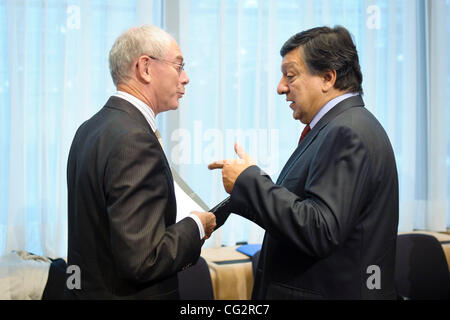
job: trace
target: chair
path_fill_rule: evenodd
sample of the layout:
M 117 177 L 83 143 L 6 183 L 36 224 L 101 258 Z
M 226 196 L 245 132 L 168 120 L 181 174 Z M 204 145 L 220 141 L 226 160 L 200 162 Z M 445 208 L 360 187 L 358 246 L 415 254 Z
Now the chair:
M 214 300 L 214 295 L 210 273 L 209 268 L 204 258 L 200 257 L 197 263 L 186 269 L 178 273 L 179 290 L 180 300 Z
M 253 275 L 255 277 L 258 264 L 259 260 L 260 252 L 261 252 L 260 250 L 256 252 L 251 258 L 252 263 Z
M 49 259 L 52 261 L 50 265 L 46 286 L 45 286 L 41 300 L 62 300 L 63 298 L 68 274 L 66 273 L 67 269 L 67 264 L 65 260 L 61 258 L 56 259 Z
M 398 293 L 402 298 L 415 300 L 419 299 L 424 300 L 432 299 L 439 300 L 443 300 L 450 299 L 450 276 L 448 267 L 444 252 L 440 243 L 436 238 L 430 235 L 413 233 L 415 234 L 404 234 L 398 235 L 397 242 L 395 280 Z

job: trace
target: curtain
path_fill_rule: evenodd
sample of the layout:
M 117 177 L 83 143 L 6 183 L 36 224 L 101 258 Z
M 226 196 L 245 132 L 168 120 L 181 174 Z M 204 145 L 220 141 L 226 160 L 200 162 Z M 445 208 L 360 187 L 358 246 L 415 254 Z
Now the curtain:
M 283 43 L 295 33 L 317 26 L 343 25 L 352 33 L 359 55 L 364 78 L 363 83 L 365 105 L 379 120 L 389 135 L 395 154 L 399 176 L 400 200 L 400 214 L 399 231 L 403 232 L 415 229 L 446 230 L 450 223 L 449 202 L 450 163 L 448 122 L 449 118 L 449 86 L 450 0 L 381 0 L 377 1 L 343 0 L 269 0 L 265 1 L 247 0 L 181 0 L 183 25 L 178 36 L 185 41 L 184 53 L 190 82 L 178 113 L 179 128 L 166 133 L 171 139 L 171 159 L 195 191 L 211 206 L 227 196 L 223 189 L 220 171 L 209 172 L 206 165 L 214 159 L 235 158 L 233 144 L 235 140 L 240 141 L 261 167 L 270 174 L 274 181 L 297 144 L 303 125 L 293 120 L 287 103 L 275 91 L 281 75 L 279 51 Z M 206 244 L 212 246 L 242 242 L 262 242 L 263 229 L 233 214 L 227 223 Z
M 115 90 L 109 74 L 107 57 L 113 42 L 121 32 L 136 24 L 151 23 L 163 27 L 174 35 L 182 48 L 190 81 L 178 110 L 158 115 L 157 119 L 170 162 L 208 205 L 212 206 L 227 196 L 223 189 L 220 171 L 208 171 L 207 164 L 213 160 L 234 157 L 233 142 L 238 140 L 274 181 L 296 146 L 303 125 L 292 119 L 291 112 L 283 97 L 275 93 L 281 73 L 279 49 L 290 36 L 302 30 L 321 25 L 343 25 L 353 34 L 362 67 L 365 106 L 380 120 L 390 138 L 396 155 L 400 186 L 400 232 L 418 229 L 445 230 L 450 224 L 450 128 L 449 96 L 450 80 L 450 0 L 314 0 L 178 0 L 174 1 L 126 0 L 95 1 L 79 0 L 0 0 L 0 254 L 19 249 L 49 256 L 65 256 L 67 248 L 67 206 L 66 163 L 71 141 L 79 125 L 100 109 Z M 264 230 L 233 214 L 227 223 L 206 242 L 205 246 L 232 245 L 238 242 L 261 243 Z
M 115 90 L 109 73 L 108 56 L 110 48 L 119 34 L 138 23 L 162 24 L 162 1 L 139 1 L 121 0 L 107 1 L 91 0 L 87 1 L 53 0 L 42 1 L 34 0 L 19 1 L 1 0 L 0 5 L 0 218 L 0 254 L 14 250 L 23 250 L 48 256 L 67 256 L 67 200 L 66 167 L 69 148 L 78 126 L 99 110 Z

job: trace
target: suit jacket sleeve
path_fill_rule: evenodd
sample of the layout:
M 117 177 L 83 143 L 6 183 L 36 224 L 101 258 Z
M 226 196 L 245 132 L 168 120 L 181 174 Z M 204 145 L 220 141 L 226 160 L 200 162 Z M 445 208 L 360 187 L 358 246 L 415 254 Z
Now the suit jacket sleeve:
M 118 271 L 125 279 L 141 282 L 157 280 L 174 274 L 185 266 L 196 261 L 200 254 L 201 244 L 198 228 L 194 220 L 190 218 L 183 219 L 178 223 L 170 225 L 168 217 L 169 191 L 170 186 L 163 160 L 164 156 L 160 149 L 157 139 L 148 133 L 136 129 L 115 142 L 114 150 L 109 157 L 104 176 L 104 181 L 112 251 Z M 171 215 L 175 214 L 172 209 Z
M 368 187 L 370 183 L 370 163 L 367 150 L 361 141 L 348 127 L 337 127 L 331 131 L 317 151 L 309 165 L 308 174 L 304 188 L 306 197 L 301 198 L 294 193 L 281 186 L 274 184 L 268 175 L 255 166 L 247 168 L 237 179 L 231 195 L 231 210 L 255 222 L 276 238 L 291 243 L 310 256 L 324 257 L 330 254 L 336 246 L 342 243 L 355 224 L 368 196 Z

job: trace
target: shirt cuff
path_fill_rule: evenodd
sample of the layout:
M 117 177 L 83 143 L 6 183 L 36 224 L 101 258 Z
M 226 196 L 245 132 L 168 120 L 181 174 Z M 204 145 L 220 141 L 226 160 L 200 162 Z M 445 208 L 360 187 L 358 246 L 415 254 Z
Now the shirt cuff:
M 200 218 L 196 215 L 191 213 L 191 214 L 188 215 L 188 217 L 192 218 L 197 224 L 199 231 L 200 235 L 200 239 L 203 239 L 205 237 L 205 233 L 202 222 L 201 222 Z

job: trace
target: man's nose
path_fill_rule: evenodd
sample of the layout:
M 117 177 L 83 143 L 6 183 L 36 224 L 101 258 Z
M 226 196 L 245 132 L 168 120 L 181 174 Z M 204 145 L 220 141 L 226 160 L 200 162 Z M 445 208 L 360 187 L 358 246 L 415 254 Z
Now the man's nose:
M 180 81 L 183 85 L 187 85 L 189 83 L 189 79 L 186 72 L 183 70 L 180 76 Z
M 277 88 L 277 92 L 279 95 L 286 94 L 288 91 L 288 87 L 285 82 L 284 82 L 282 78 L 279 83 Z

